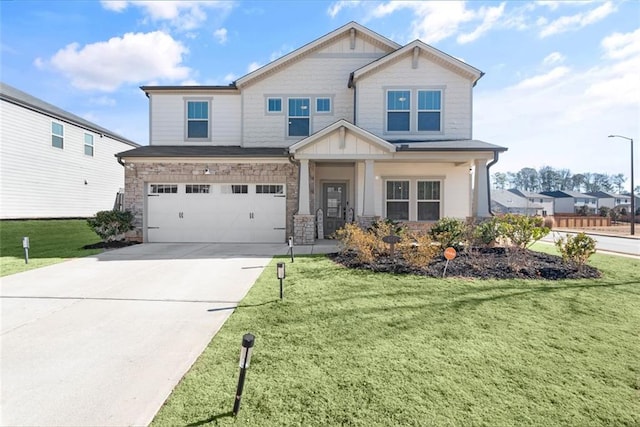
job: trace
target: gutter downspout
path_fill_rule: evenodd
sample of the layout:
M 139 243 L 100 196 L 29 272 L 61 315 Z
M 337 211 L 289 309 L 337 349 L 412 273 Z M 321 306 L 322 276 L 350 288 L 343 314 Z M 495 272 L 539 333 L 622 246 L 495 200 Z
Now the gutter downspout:
M 496 151 L 494 151 L 494 159 L 488 163 L 487 163 L 486 167 L 487 173 L 487 188 L 488 206 L 489 215 L 494 216 L 496 215 L 492 212 L 491 205 L 491 193 L 490 170 L 489 172 L 490 167 L 497 163 L 499 159 L 499 153 L 496 149 Z

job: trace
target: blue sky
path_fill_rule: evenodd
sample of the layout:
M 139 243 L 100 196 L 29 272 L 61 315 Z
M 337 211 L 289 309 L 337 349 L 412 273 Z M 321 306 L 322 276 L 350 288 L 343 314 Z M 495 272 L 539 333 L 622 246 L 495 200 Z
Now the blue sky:
M 629 141 L 606 138 L 613 133 L 640 140 L 640 1 L 428 1 L 419 2 L 337 1 L 232 1 L 6 1 L 0 1 L 2 81 L 145 145 L 148 140 L 148 102 L 139 85 L 227 84 L 266 63 L 353 20 L 403 45 L 417 38 L 486 72 L 474 91 L 474 138 L 510 148 L 491 171 L 515 171 L 527 166 L 538 168 L 546 165 L 578 172 L 630 173 Z

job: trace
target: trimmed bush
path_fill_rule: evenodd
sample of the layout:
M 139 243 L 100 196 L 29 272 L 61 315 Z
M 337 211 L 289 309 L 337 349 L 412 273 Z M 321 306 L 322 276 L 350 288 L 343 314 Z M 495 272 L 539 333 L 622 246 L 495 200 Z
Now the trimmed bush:
M 570 262 L 580 266 L 584 265 L 590 256 L 596 252 L 596 243 L 594 239 L 584 233 L 579 233 L 574 236 L 569 235 L 556 241 L 555 244 L 562 257 L 565 262 Z
M 492 217 L 479 223 L 473 230 L 472 236 L 474 245 L 482 245 L 486 247 L 490 246 L 496 243 L 502 236 L 500 221 L 498 217 Z
M 99 236 L 106 242 L 115 240 L 122 234 L 134 228 L 133 223 L 134 216 L 132 212 L 128 211 L 110 210 L 97 212 L 95 218 L 87 218 L 87 223 L 95 232 Z
M 423 268 L 427 266 L 441 249 L 436 245 L 434 245 L 429 235 L 425 234 L 414 234 L 406 233 L 402 235 L 402 240 L 397 246 L 398 251 L 401 253 L 403 259 L 410 265 L 414 267 Z
M 429 231 L 429 235 L 433 241 L 439 243 L 442 249 L 449 247 L 454 247 L 457 251 L 463 249 L 465 241 L 466 227 L 465 223 L 462 220 L 454 218 L 442 218 L 433 225 Z
M 544 226 L 544 220 L 540 217 L 532 217 L 521 215 L 511 214 L 507 214 L 499 219 L 501 234 L 510 241 L 512 245 L 522 249 L 525 249 L 548 234 L 550 229 Z

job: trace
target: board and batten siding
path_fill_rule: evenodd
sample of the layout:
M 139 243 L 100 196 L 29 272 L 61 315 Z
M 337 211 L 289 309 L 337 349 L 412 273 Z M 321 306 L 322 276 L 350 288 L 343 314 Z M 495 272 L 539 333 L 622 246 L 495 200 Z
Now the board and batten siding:
M 354 115 L 353 106 L 353 90 L 348 88 L 349 77 L 351 72 L 383 56 L 388 52 L 362 38 L 356 38 L 355 49 L 351 49 L 349 36 L 345 36 L 311 53 L 300 60 L 285 67 L 242 88 L 243 98 L 243 146 L 248 147 L 260 147 L 289 146 L 303 138 L 287 138 L 287 97 L 306 97 L 311 98 L 310 106 L 312 111 L 310 123 L 310 135 L 341 119 L 353 122 Z M 314 97 L 332 97 L 332 110 L 330 114 L 314 114 L 315 108 Z M 282 114 L 266 114 L 266 97 L 282 97 Z
M 412 68 L 412 55 L 406 55 L 400 58 L 395 62 L 360 78 L 356 84 L 357 89 L 357 116 L 355 124 L 385 139 L 393 138 L 411 140 L 468 139 L 472 139 L 472 82 L 468 79 L 445 67 L 433 62 L 423 52 L 419 58 L 417 68 Z M 443 132 L 411 134 L 385 132 L 386 96 L 386 89 L 416 89 L 425 88 L 443 88 L 443 103 L 442 107 L 443 123 Z M 417 101 L 412 98 L 412 104 Z
M 234 145 L 240 145 L 241 125 L 241 98 L 239 94 L 223 94 L 208 92 L 192 92 L 185 93 L 150 93 L 150 110 L 151 120 L 150 145 L 198 145 L 202 146 L 215 145 L 225 146 Z M 198 100 L 211 100 L 211 121 L 210 128 L 212 137 L 210 141 L 200 141 L 186 140 L 186 101 L 191 99 Z
M 0 103 L 0 215 L 2 219 L 85 217 L 93 216 L 97 211 L 113 209 L 117 192 L 124 187 L 124 169 L 117 161 L 114 154 L 134 148 L 132 146 L 77 126 L 3 100 Z M 53 148 L 51 139 L 52 121 L 64 125 L 64 149 Z M 94 136 L 94 157 L 84 154 L 84 136 L 85 132 Z

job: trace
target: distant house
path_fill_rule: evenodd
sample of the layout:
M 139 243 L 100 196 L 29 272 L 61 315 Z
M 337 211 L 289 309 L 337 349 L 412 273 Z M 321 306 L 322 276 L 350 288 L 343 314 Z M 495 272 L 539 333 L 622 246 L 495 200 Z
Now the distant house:
M 117 161 L 115 154 L 124 150 L 139 147 L 136 143 L 4 83 L 0 83 L 0 219 L 88 217 L 101 210 L 112 209 L 118 193 L 124 186 L 124 169 Z
M 509 189 L 508 191 L 514 194 L 527 199 L 531 203 L 535 203 L 542 206 L 542 216 L 552 216 L 554 213 L 554 198 L 550 196 L 538 193 L 526 191 L 515 189 Z
M 498 189 L 493 189 L 491 192 L 491 208 L 494 214 L 502 214 L 511 213 L 531 216 L 542 215 L 544 208 L 540 203 L 531 202 L 526 198 L 518 195 L 511 191 Z
M 573 191 L 563 191 L 544 191 L 539 194 L 554 197 L 554 213 L 574 214 L 583 206 L 587 206 L 589 213 L 595 213 L 597 209 L 597 203 L 598 199 L 596 197 Z
M 611 209 L 616 208 L 629 208 L 631 201 L 631 195 L 616 194 L 600 191 L 595 192 L 584 193 L 586 194 L 598 198 L 597 206 L 598 204 L 598 209 L 602 207 L 607 207 Z

